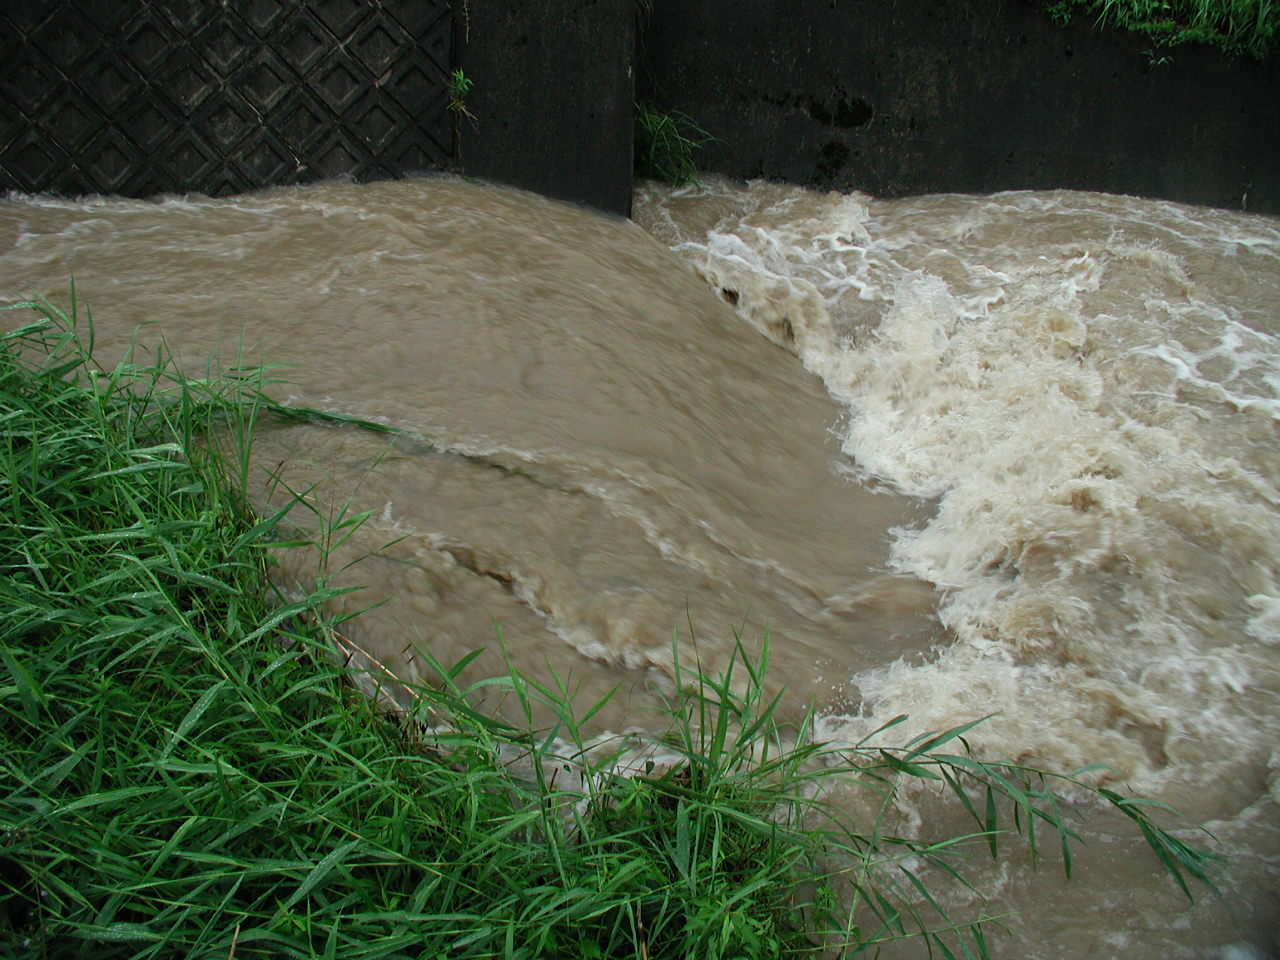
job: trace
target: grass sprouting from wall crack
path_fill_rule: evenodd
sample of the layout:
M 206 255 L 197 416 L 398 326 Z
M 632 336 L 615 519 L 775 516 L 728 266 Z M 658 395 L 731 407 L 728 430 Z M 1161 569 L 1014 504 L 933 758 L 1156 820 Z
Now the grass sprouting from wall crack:
M 1047 773 L 970 756 L 962 727 L 897 748 L 869 743 L 841 752 L 812 739 L 808 718 L 787 729 L 763 692 L 764 660 L 736 659 L 720 677 L 680 667 L 662 737 L 588 739 L 567 679 L 541 682 L 516 672 L 463 687 L 461 665 L 443 667 L 411 717 L 380 712 L 351 684 L 341 640 L 323 606 L 336 593 L 322 582 L 300 600 L 280 596 L 267 577 L 288 510 L 257 517 L 244 494 L 254 425 L 263 416 L 308 415 L 270 402 L 259 370 L 191 380 L 162 359 L 101 369 L 91 359 L 91 328 L 47 303 L 20 305 L 34 319 L 0 336 L 0 756 L 0 954 L 8 958 L 216 957 L 467 958 L 766 958 L 814 953 L 851 956 L 911 934 L 941 956 L 987 954 L 980 918 L 954 919 L 942 905 L 938 883 L 962 882 L 959 855 L 970 845 L 996 854 L 1011 830 L 1035 842 L 1037 824 L 1068 857 L 1073 834 Z M 929 782 L 951 793 L 976 821 L 971 836 L 928 841 L 887 835 L 877 821 L 856 828 L 838 819 L 822 797 L 833 782 L 858 784 L 888 810 L 903 781 Z M 1187 895 L 1212 858 L 1159 827 L 1142 802 L 1105 790 L 1097 795 L 1130 816 Z M 474 707 L 497 690 L 515 698 L 531 718 L 547 705 L 559 719 L 550 730 L 511 726 Z
M 718 139 L 700 127 L 689 115 L 677 110 L 662 110 L 650 103 L 642 102 L 635 105 L 634 146 L 634 172 L 637 177 L 651 178 L 679 186 L 698 183 L 698 171 L 696 155 L 700 148 Z

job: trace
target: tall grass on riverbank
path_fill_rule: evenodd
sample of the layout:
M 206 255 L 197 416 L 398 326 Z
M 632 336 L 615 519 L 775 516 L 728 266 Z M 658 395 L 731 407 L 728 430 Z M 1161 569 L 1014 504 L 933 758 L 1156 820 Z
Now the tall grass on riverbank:
M 1113 26 L 1143 34 L 1158 45 L 1167 46 L 1196 43 L 1218 47 L 1229 54 L 1263 59 L 1271 52 L 1280 33 L 1280 5 L 1273 0 L 1040 0 L 1054 18 L 1066 24 L 1076 15 L 1093 16 L 1099 25 Z
M 964 727 L 896 749 L 869 744 L 840 753 L 812 740 L 806 723 L 784 730 L 762 688 L 764 662 L 740 660 L 716 678 L 682 668 L 659 737 L 588 741 L 567 681 L 543 685 L 514 672 L 463 689 L 459 667 L 443 668 L 413 717 L 379 713 L 350 683 L 321 582 L 300 600 L 280 596 L 267 577 L 287 512 L 255 517 L 244 494 L 254 422 L 285 413 L 263 395 L 259 374 L 188 379 L 161 360 L 99 369 L 90 357 L 91 330 L 48 304 L 27 304 L 27 323 L 0 337 L 0 802 L 0 955 L 9 958 L 681 958 L 771 958 L 809 953 L 819 944 L 847 956 L 914 934 L 938 957 L 987 955 L 981 918 L 953 918 L 940 904 L 940 887 L 960 881 L 958 856 L 971 844 L 995 854 L 1011 830 L 1036 843 L 1038 824 L 1066 854 L 1073 833 L 1046 773 L 979 761 L 962 748 Z M 975 821 L 971 836 L 928 841 L 889 836 L 881 819 L 852 827 L 829 817 L 822 790 L 835 782 L 858 784 L 887 813 L 903 781 L 928 781 L 948 790 Z M 1106 791 L 1098 795 L 1131 817 L 1178 883 L 1205 878 L 1208 857 L 1155 825 L 1142 803 Z M 528 709 L 550 704 L 559 723 L 535 733 L 494 719 L 472 706 L 499 692 Z

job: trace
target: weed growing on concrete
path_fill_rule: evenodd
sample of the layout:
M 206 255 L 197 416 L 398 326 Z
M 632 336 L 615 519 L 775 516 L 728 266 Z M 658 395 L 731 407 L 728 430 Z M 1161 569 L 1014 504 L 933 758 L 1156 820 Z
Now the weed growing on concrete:
M 636 176 L 660 180 L 675 185 L 696 184 L 698 170 L 695 157 L 697 150 L 717 139 L 702 128 L 688 115 L 676 110 L 662 111 L 648 103 L 638 103 L 636 107 L 634 141 L 634 166 Z
M 468 116 L 473 118 L 466 105 L 466 99 L 473 88 L 474 84 L 472 80 L 468 78 L 462 69 L 455 69 L 450 73 L 449 92 L 450 98 L 449 109 L 455 113 Z

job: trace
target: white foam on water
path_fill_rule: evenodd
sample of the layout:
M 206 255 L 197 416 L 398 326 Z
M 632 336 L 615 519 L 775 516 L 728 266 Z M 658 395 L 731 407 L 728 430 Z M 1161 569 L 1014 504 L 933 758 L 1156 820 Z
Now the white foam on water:
M 778 184 L 710 182 L 702 195 L 646 188 L 637 197 L 636 218 L 673 246 L 752 326 L 797 355 L 849 412 L 840 429 L 849 474 L 936 503 L 931 519 L 896 531 L 889 566 L 933 584 L 942 627 L 932 660 L 903 660 L 855 673 L 848 682 L 863 698 L 855 711 L 823 717 L 820 736 L 854 744 L 901 713 L 911 718 L 893 729 L 894 741 L 992 716 L 965 736 L 978 752 L 1066 771 L 1102 762 L 1089 776 L 1168 801 L 1213 833 L 1182 835 L 1228 854 L 1220 901 L 1154 907 L 1168 891 L 1142 865 L 1150 857 L 1121 832 L 1092 845 L 1109 892 L 1065 890 L 1019 869 L 984 877 L 980 886 L 1011 912 L 1012 957 L 1119 956 L 1236 960 L 1273 955 L 1280 862 L 1276 860 L 1280 708 L 1280 222 L 1266 218 L 1121 197 L 1066 192 L 926 197 L 890 202 L 819 194 Z
M 1248 598 L 1249 605 L 1257 613 L 1247 622 L 1246 631 L 1253 637 L 1269 645 L 1280 645 L 1280 597 L 1258 594 Z
M 1280 474 L 1274 443 L 1280 411 L 1280 341 L 1258 321 L 1280 297 L 1280 232 L 1272 220 L 1142 201 L 1072 193 L 929 198 L 883 203 L 761 183 L 740 187 L 714 181 L 704 196 L 663 197 L 660 188 L 640 192 L 638 218 L 674 247 L 758 329 L 798 355 L 850 412 L 842 434 L 850 472 L 938 502 L 931 521 L 897 532 L 890 565 L 934 584 L 945 635 L 929 664 L 897 662 L 853 677 L 864 698 L 858 715 L 827 717 L 825 734 L 855 742 L 893 716 L 909 712 L 913 734 L 995 714 L 971 739 L 992 754 L 1043 760 L 1060 769 L 1101 761 L 1135 787 L 1185 798 L 1221 776 L 1244 778 L 1240 790 L 1213 789 L 1204 812 L 1255 797 L 1258 766 L 1280 734 L 1275 701 Z

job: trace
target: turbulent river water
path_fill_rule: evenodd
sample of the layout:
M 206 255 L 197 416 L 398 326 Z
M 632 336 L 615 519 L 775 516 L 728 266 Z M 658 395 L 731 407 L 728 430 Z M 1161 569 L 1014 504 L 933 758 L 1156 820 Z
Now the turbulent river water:
M 769 637 L 773 680 L 796 706 L 816 702 L 826 738 L 856 740 L 897 714 L 910 714 L 903 737 L 994 714 L 969 737 L 981 753 L 1069 770 L 1101 761 L 1095 778 L 1162 799 L 1209 828 L 1230 860 L 1213 895 L 1189 907 L 1133 834 L 1103 819 L 1068 882 L 1054 864 L 979 868 L 975 883 L 1008 918 L 995 950 L 1003 958 L 1253 958 L 1280 955 L 1280 709 L 1280 336 L 1280 223 L 1271 218 L 1098 194 L 1034 192 L 881 201 L 774 184 L 709 181 L 701 189 L 642 186 L 631 223 L 512 190 L 441 177 L 370 185 L 331 183 L 227 199 L 77 200 L 13 197 L 0 205 L 0 298 L 67 301 L 70 281 L 92 314 L 102 360 L 165 344 L 190 371 L 220 361 L 278 363 L 276 397 L 398 426 L 423 439 L 394 441 L 350 426 L 267 425 L 255 449 L 256 496 L 265 504 L 298 490 L 321 515 L 371 514 L 327 559 L 338 582 L 367 585 L 345 603 L 382 605 L 351 622 L 351 639 L 400 676 L 425 676 L 421 649 L 448 663 L 501 637 L 517 667 L 570 676 L 584 702 L 623 684 L 598 721 L 614 729 L 647 724 L 653 689 L 669 681 L 674 636 L 711 671 L 726 661 L 737 633 L 753 648 Z M 315 582 L 315 556 L 296 552 L 278 571 L 284 584 Z M 495 652 L 472 669 L 498 668 Z

